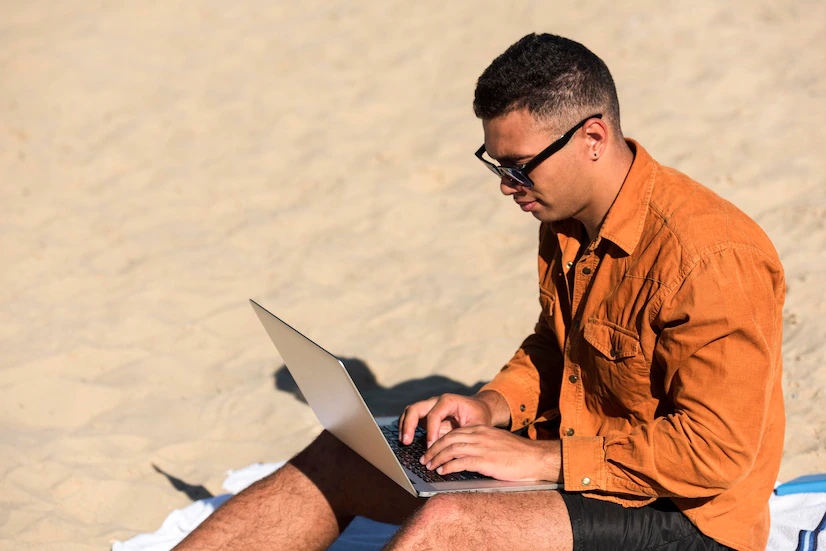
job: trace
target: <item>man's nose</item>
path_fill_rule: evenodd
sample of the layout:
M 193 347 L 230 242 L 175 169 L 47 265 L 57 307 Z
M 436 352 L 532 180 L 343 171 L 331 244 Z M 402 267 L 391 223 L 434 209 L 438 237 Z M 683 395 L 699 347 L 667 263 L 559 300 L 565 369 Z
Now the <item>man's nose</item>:
M 500 181 L 500 190 L 502 194 L 507 196 L 522 192 L 524 188 L 521 184 L 507 177 L 503 176 Z

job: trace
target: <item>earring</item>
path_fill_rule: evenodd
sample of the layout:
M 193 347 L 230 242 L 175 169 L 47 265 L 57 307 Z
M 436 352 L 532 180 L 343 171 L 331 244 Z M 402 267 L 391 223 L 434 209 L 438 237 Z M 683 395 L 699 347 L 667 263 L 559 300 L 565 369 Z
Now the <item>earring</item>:
M 594 157 L 597 157 L 597 153 L 594 153 Z

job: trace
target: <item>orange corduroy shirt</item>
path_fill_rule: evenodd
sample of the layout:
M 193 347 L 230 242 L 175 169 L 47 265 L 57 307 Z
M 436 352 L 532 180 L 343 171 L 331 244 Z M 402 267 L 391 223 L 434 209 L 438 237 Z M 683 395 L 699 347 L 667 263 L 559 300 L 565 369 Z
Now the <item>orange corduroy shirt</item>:
M 510 406 L 512 431 L 527 427 L 532 438 L 561 438 L 564 489 L 635 508 L 661 497 L 670 497 L 699 530 L 722 544 L 741 550 L 765 550 L 769 528 L 768 501 L 779 470 L 785 425 L 781 377 L 782 310 L 785 294 L 784 272 L 772 243 L 756 223 L 733 205 L 676 170 L 659 165 L 638 143 L 627 140 L 635 155 L 633 164 L 595 239 L 589 243 L 582 225 L 575 220 L 540 225 L 539 294 L 542 311 L 534 332 L 484 390 L 498 391 Z

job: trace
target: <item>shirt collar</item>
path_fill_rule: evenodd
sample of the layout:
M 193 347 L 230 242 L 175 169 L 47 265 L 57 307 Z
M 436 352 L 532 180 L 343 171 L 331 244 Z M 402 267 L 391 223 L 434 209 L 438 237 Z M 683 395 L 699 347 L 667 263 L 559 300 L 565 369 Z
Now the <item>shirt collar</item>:
M 599 232 L 599 237 L 609 240 L 621 248 L 625 253 L 630 255 L 636 247 L 641 237 L 655 181 L 657 164 L 642 146 L 632 139 L 626 139 L 627 144 L 636 153 L 630 169 L 620 190 L 614 202 L 607 213 Z

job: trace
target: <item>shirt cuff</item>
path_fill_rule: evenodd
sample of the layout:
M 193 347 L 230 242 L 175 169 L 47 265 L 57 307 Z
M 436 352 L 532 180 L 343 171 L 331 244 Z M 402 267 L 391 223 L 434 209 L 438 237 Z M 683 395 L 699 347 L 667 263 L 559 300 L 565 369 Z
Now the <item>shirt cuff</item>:
M 562 437 L 562 458 L 564 491 L 580 492 L 606 490 L 607 476 L 605 465 L 604 437 L 594 436 Z
M 491 390 L 501 395 L 509 406 L 511 422 L 510 431 L 516 431 L 526 427 L 535 420 L 538 406 L 538 397 L 531 392 L 522 381 L 515 377 L 504 377 L 500 374 L 497 378 L 482 387 L 479 391 Z

